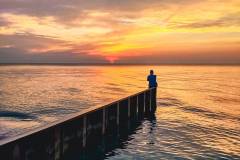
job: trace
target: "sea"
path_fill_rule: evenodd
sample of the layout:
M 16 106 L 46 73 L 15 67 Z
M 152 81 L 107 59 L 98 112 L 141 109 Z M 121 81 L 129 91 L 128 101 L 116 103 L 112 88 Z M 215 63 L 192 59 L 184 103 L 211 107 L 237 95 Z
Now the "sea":
M 240 66 L 214 65 L 111 65 L 102 66 L 98 65 L 86 66 L 74 65 L 2 65 L 0 68 L 0 141 L 4 139 L 20 135 L 34 129 L 59 120 L 64 117 L 94 106 L 104 105 L 148 88 L 146 78 L 152 68 L 157 76 L 158 83 L 157 96 L 157 108 L 154 119 L 150 120 L 146 119 L 125 139 L 121 146 L 117 146 L 105 153 L 104 159 L 116 160 L 119 159 L 131 159 L 135 160 L 150 159 L 240 159 Z

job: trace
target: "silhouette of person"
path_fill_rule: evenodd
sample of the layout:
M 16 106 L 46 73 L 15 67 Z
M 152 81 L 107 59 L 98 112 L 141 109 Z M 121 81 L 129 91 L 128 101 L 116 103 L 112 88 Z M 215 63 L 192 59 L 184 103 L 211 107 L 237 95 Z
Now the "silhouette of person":
M 152 70 L 150 70 L 150 75 L 148 75 L 147 80 L 149 83 L 149 88 L 157 87 L 158 86 L 157 81 L 157 77 L 158 76 L 154 75 L 154 71 Z

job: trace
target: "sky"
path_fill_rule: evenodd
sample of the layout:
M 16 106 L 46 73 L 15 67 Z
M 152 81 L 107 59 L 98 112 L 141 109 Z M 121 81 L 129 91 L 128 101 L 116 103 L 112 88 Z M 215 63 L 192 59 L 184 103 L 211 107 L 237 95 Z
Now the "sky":
M 141 64 L 145 63 L 152 64 L 240 64 L 240 0 L 0 0 L 0 63 L 82 63 L 86 64 L 97 63 L 126 63 Z

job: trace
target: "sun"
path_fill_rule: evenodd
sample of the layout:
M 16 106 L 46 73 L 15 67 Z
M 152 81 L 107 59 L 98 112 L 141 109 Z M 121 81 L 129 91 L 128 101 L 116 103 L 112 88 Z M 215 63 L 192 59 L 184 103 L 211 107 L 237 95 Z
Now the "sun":
M 106 59 L 109 63 L 113 64 L 120 58 L 112 56 L 108 56 L 107 58 L 106 56 Z

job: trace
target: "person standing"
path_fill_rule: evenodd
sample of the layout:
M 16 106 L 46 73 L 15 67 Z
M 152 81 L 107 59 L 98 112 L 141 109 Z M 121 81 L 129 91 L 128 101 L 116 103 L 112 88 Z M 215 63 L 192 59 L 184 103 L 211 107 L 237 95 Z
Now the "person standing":
M 150 70 L 150 75 L 148 75 L 147 80 L 149 83 L 149 88 L 153 88 L 158 86 L 157 81 L 157 77 L 158 76 L 154 75 L 154 71 L 152 70 Z

